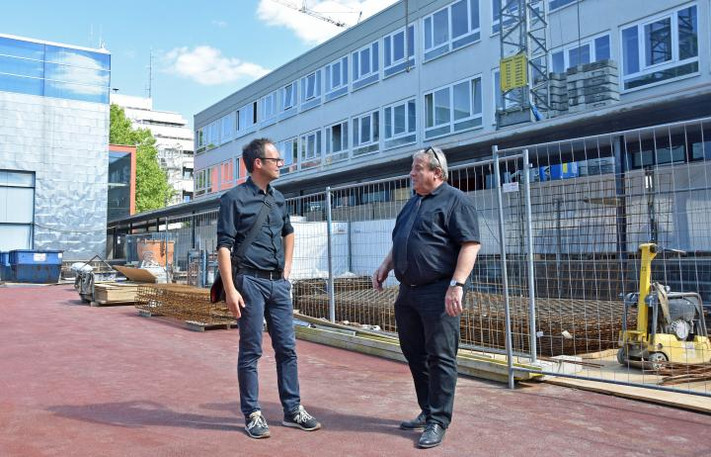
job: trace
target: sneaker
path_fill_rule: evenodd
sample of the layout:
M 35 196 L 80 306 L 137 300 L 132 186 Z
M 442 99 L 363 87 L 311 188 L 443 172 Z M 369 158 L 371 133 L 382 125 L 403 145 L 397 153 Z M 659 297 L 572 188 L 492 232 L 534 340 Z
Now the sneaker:
M 285 415 L 282 424 L 285 426 L 299 428 L 306 431 L 314 431 L 321 428 L 321 424 L 314 418 L 300 405 L 296 411 Z
M 245 430 L 250 437 L 257 439 L 267 438 L 270 437 L 270 433 L 269 428 L 265 419 L 260 410 L 258 410 L 250 414 L 246 422 Z
M 400 428 L 404 430 L 421 430 L 425 428 L 426 422 L 427 416 L 426 418 L 426 414 L 423 410 L 417 417 L 412 420 L 400 422 Z

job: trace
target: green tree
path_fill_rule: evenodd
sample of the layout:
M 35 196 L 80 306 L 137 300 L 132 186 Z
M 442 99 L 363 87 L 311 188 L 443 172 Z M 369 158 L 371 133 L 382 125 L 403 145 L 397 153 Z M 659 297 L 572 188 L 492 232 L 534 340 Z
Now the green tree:
M 131 121 L 126 117 L 123 108 L 111 103 L 110 112 L 110 130 L 109 143 L 136 146 L 137 150 L 136 165 L 136 211 L 141 212 L 164 207 L 166 203 L 173 195 L 174 191 L 168 182 L 166 173 L 160 168 L 157 158 L 157 150 L 155 146 L 156 141 L 149 129 L 132 129 Z

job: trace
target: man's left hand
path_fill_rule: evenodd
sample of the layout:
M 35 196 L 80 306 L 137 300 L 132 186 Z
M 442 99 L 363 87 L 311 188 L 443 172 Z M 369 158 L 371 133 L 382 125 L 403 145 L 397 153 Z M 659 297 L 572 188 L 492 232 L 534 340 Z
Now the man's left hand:
M 462 302 L 464 293 L 463 288 L 459 286 L 452 287 L 450 286 L 447 290 L 445 297 L 445 305 L 446 313 L 450 316 L 454 317 L 462 314 L 463 308 Z

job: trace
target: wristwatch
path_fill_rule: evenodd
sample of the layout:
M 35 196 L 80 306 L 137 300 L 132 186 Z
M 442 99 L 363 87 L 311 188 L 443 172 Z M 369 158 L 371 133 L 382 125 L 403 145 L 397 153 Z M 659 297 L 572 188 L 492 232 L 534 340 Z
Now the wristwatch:
M 450 287 L 462 287 L 462 289 L 465 285 L 464 283 L 458 282 L 454 279 L 452 279 L 449 284 Z

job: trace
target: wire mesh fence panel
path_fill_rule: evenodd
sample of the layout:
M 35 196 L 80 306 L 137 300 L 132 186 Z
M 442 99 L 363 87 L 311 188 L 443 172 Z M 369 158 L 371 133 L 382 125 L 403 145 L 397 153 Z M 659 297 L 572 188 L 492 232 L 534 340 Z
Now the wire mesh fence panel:
M 521 359 L 535 357 L 545 362 L 549 373 L 659 388 L 666 387 L 711 396 L 711 347 L 707 335 L 711 320 L 711 118 L 498 151 L 497 159 L 477 160 L 450 168 L 449 184 L 463 191 L 476 205 L 482 247 L 470 279 L 461 324 L 461 348 L 502 354 L 506 345 L 505 296 L 509 304 L 512 351 Z M 397 215 L 412 194 L 408 175 L 335 188 L 286 200 L 296 237 L 292 273 L 294 308 L 306 315 L 388 332 L 396 331 L 393 307 L 399 284 L 391 275 L 384 284 L 385 292 L 373 291 L 370 278 L 392 246 L 391 237 Z M 173 280 L 202 287 L 211 285 L 216 267 L 216 210 L 205 213 L 172 218 L 114 233 L 115 243 L 128 260 L 140 261 L 144 255 L 154 255 L 173 268 Z M 139 254 L 138 243 L 150 245 L 157 241 L 157 250 Z M 501 253 L 502 245 L 507 253 L 503 264 Z M 503 236 L 499 231 L 500 216 L 503 220 Z
M 694 381 L 674 385 L 678 389 L 711 396 L 711 346 L 707 337 L 711 292 L 711 235 L 708 229 L 711 225 L 711 161 L 710 124 L 707 119 L 606 135 L 528 146 L 532 164 L 530 171 L 535 288 L 537 352 L 542 359 L 568 359 L 567 363 L 556 362 L 555 367 L 577 376 L 626 383 L 659 386 L 668 377 Z M 509 228 L 506 243 L 510 264 L 521 241 Z M 502 181 L 514 182 L 514 175 L 503 172 Z M 512 316 L 513 337 L 516 342 L 515 311 Z M 509 216 L 507 226 L 519 227 Z M 517 296 L 515 280 L 510 293 Z M 501 153 L 516 154 L 522 149 L 516 149 Z M 656 282 L 667 287 L 656 288 L 651 285 Z
M 191 285 L 197 287 L 206 287 L 212 284 L 217 267 L 216 254 L 217 237 L 216 233 L 218 211 L 209 211 L 188 216 L 170 218 L 167 222 L 167 230 L 170 240 L 174 246 L 174 260 L 172 272 L 173 282 Z
M 466 295 L 461 322 L 461 343 L 464 348 L 497 352 L 504 352 L 506 344 L 505 302 L 503 292 L 503 281 L 501 257 L 501 242 L 499 232 L 499 206 L 495 175 L 495 166 L 491 159 L 474 164 L 450 168 L 450 184 L 460 189 L 474 202 L 477 212 L 481 246 L 470 280 L 470 285 Z M 506 215 L 506 238 L 514 237 L 518 240 L 525 240 L 524 233 L 526 226 L 523 219 L 524 212 L 520 206 L 521 202 L 517 191 L 510 187 L 511 192 L 504 193 L 504 211 Z M 526 343 L 521 340 L 520 327 L 528 324 L 525 312 L 527 308 L 521 300 L 513 299 L 512 328 L 516 328 L 514 339 L 514 351 L 520 352 L 526 350 Z M 520 268 L 515 260 L 508 265 L 510 292 L 517 297 L 523 297 L 527 292 L 526 270 Z M 519 159 L 503 162 L 502 176 L 509 182 L 521 174 L 521 164 Z M 511 254 L 518 259 L 523 250 L 519 247 Z
M 396 331 L 392 308 L 396 283 L 392 277 L 385 283 L 386 293 L 377 292 L 372 289 L 371 276 L 390 249 L 391 233 L 397 213 L 410 196 L 409 180 L 403 178 L 330 190 L 322 193 L 290 199 L 288 203 L 296 238 L 292 277 L 293 283 L 294 308 L 306 315 L 319 318 L 325 318 L 373 330 Z

